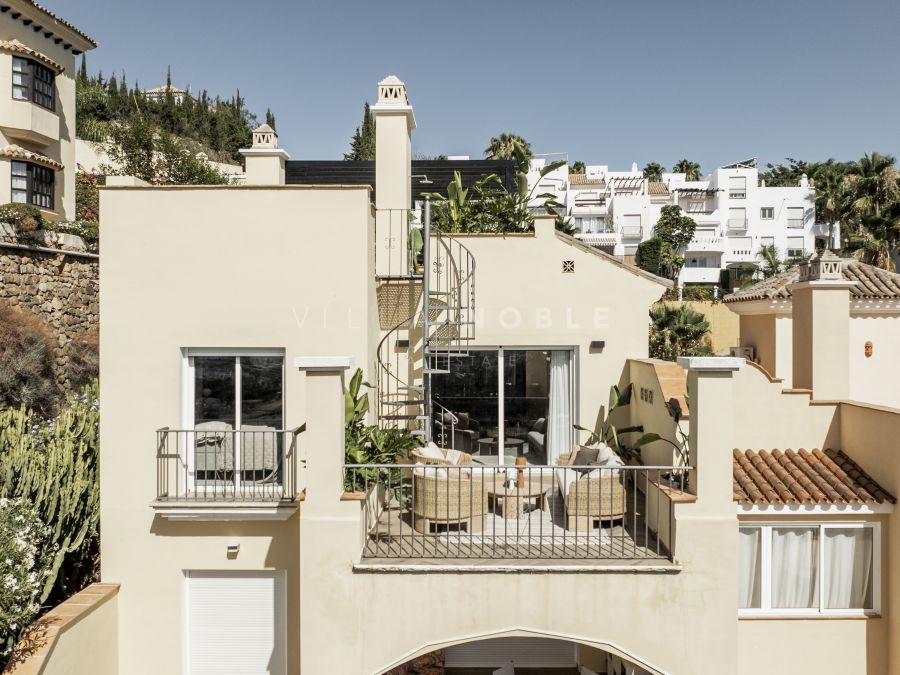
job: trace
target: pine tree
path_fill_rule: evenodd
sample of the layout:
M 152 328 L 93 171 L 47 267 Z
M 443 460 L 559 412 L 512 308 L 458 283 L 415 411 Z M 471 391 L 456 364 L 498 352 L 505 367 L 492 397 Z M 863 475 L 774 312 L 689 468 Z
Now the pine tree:
M 271 109 L 267 108 L 266 115 L 266 124 L 272 128 L 273 130 L 277 130 L 276 125 L 274 113 L 272 113 Z
M 374 117 L 371 113 L 369 104 L 366 102 L 364 108 L 364 114 L 362 126 L 357 128 L 352 138 L 350 152 L 344 155 L 345 160 L 375 160 L 375 124 Z
M 86 63 L 86 53 L 82 53 L 81 65 L 79 73 L 78 78 L 81 82 L 86 83 L 88 80 L 87 68 Z

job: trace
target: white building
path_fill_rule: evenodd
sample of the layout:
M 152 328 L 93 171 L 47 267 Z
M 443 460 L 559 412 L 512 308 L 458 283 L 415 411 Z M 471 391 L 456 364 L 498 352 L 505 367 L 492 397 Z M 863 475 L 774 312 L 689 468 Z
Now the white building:
M 543 177 L 534 194 L 553 191 L 584 242 L 633 262 L 639 243 L 653 237 L 653 229 L 664 206 L 676 204 L 696 221 L 697 227 L 694 238 L 685 251 L 685 264 L 679 276 L 679 284 L 720 284 L 721 270 L 752 267 L 758 264 L 760 247 L 774 244 L 784 258 L 805 256 L 828 243 L 828 226 L 815 223 L 814 192 L 805 177 L 795 187 L 767 187 L 760 181 L 755 159 L 718 168 L 700 181 L 687 181 L 684 174 L 664 172 L 661 183 L 645 179 L 635 163 L 629 171 L 610 171 L 607 165 L 588 165 L 583 174 L 569 174 L 565 166 Z M 547 160 L 535 159 L 528 179 L 535 182 Z

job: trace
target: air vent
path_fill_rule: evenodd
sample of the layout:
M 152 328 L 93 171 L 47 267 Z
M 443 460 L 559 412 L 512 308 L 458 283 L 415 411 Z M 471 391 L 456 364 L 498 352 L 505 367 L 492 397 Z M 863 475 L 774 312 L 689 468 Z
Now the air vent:
M 563 260 L 562 263 L 562 273 L 575 273 L 575 260 Z

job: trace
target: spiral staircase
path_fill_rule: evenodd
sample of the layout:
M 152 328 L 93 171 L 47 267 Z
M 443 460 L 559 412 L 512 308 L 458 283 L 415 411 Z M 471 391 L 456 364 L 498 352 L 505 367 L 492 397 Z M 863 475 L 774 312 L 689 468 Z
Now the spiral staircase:
M 426 203 L 424 211 L 424 226 L 420 229 L 410 223 L 408 214 L 376 220 L 376 237 L 392 243 L 387 249 L 394 259 L 387 265 L 382 264 L 376 278 L 381 328 L 386 331 L 377 348 L 377 414 L 380 426 L 407 428 L 414 434 L 431 440 L 436 426 L 440 435 L 445 421 L 443 407 L 432 400 L 432 376 L 451 373 L 455 360 L 468 356 L 469 345 L 475 336 L 474 255 L 458 238 L 430 229 L 430 204 Z M 387 233 L 378 232 L 379 224 L 391 230 Z

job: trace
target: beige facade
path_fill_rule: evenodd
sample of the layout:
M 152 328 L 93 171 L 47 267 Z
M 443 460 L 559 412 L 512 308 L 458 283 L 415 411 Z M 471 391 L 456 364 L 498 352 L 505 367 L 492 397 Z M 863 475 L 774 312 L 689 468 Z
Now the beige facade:
M 503 497 L 504 540 L 487 538 L 488 546 L 524 545 L 531 556 L 487 556 L 457 531 L 444 535 L 449 546 L 432 555 L 366 555 L 374 528 L 383 519 L 409 529 L 383 482 L 365 490 L 345 486 L 345 388 L 356 367 L 375 380 L 387 315 L 402 316 L 436 273 L 416 276 L 387 264 L 392 255 L 412 266 L 405 209 L 410 181 L 408 141 L 415 121 L 401 81 L 388 77 L 374 109 L 378 130 L 377 204 L 365 186 L 283 186 L 279 152 L 261 156 L 256 186 L 150 187 L 123 180 L 102 190 L 104 264 L 101 270 L 101 470 L 102 580 L 122 585 L 117 598 L 117 656 L 119 673 L 191 672 L 191 650 L 204 630 L 194 615 L 219 596 L 194 597 L 194 578 L 271 579 L 275 594 L 271 673 L 378 675 L 433 650 L 505 637 L 568 641 L 579 664 L 603 673 L 617 659 L 652 675 L 712 675 L 781 670 L 819 675 L 900 673 L 899 632 L 892 614 L 900 609 L 894 561 L 900 539 L 890 505 L 842 510 L 821 503 L 812 513 L 747 508 L 734 502 L 733 448 L 841 448 L 895 496 L 900 490 L 900 463 L 881 458 L 885 439 L 897 436 L 900 412 L 822 400 L 816 389 L 792 394 L 760 368 L 737 358 L 686 359 L 679 365 L 647 360 L 648 310 L 667 285 L 554 231 L 551 219 L 538 218 L 534 234 L 432 238 L 427 245 L 464 245 L 477 263 L 472 349 L 531 348 L 572 353 L 572 422 L 596 429 L 604 419 L 611 385 L 633 385 L 632 399 L 615 420 L 681 443 L 665 402 L 679 400 L 690 440 L 686 467 L 662 439 L 644 447 L 644 467 L 624 467 L 632 526 L 590 521 L 589 532 L 565 535 L 598 544 L 596 555 L 550 555 L 532 533 Z M 879 614 L 747 617 L 738 610 L 739 526 L 787 517 L 796 520 L 880 523 Z M 260 500 L 222 485 L 202 486 L 198 467 L 185 469 L 186 488 L 171 487 L 183 460 L 177 443 L 198 438 L 196 391 L 191 369 L 196 354 L 234 360 L 242 388 L 243 358 L 257 353 L 282 358 L 283 428 L 307 427 L 291 451 L 300 479 L 287 495 Z M 415 385 L 424 368 L 418 346 L 424 329 L 415 321 L 397 334 L 398 370 Z M 811 323 L 804 351 L 848 319 L 832 312 Z M 224 636 L 240 641 L 243 621 L 216 624 Z M 638 522 L 662 549 L 654 555 L 638 541 Z M 536 517 L 553 524 L 552 506 L 529 511 Z M 237 473 L 238 452 L 230 465 L 216 466 L 212 473 Z M 435 528 L 419 542 L 445 541 Z M 274 486 L 267 478 L 253 487 L 264 494 Z M 410 292 L 384 292 L 392 283 Z M 689 474 L 687 487 L 672 483 Z
M 20 200 L 39 206 L 47 217 L 54 220 L 75 219 L 74 177 L 75 173 L 75 84 L 77 55 L 97 46 L 91 39 L 66 22 L 30 2 L 13 0 L 0 15 L 0 101 L 0 204 Z M 26 185 L 17 195 L 13 194 L 12 162 L 19 162 L 49 170 L 53 177 L 52 192 L 46 193 L 32 187 L 34 180 L 30 173 L 17 183 L 17 188 Z

